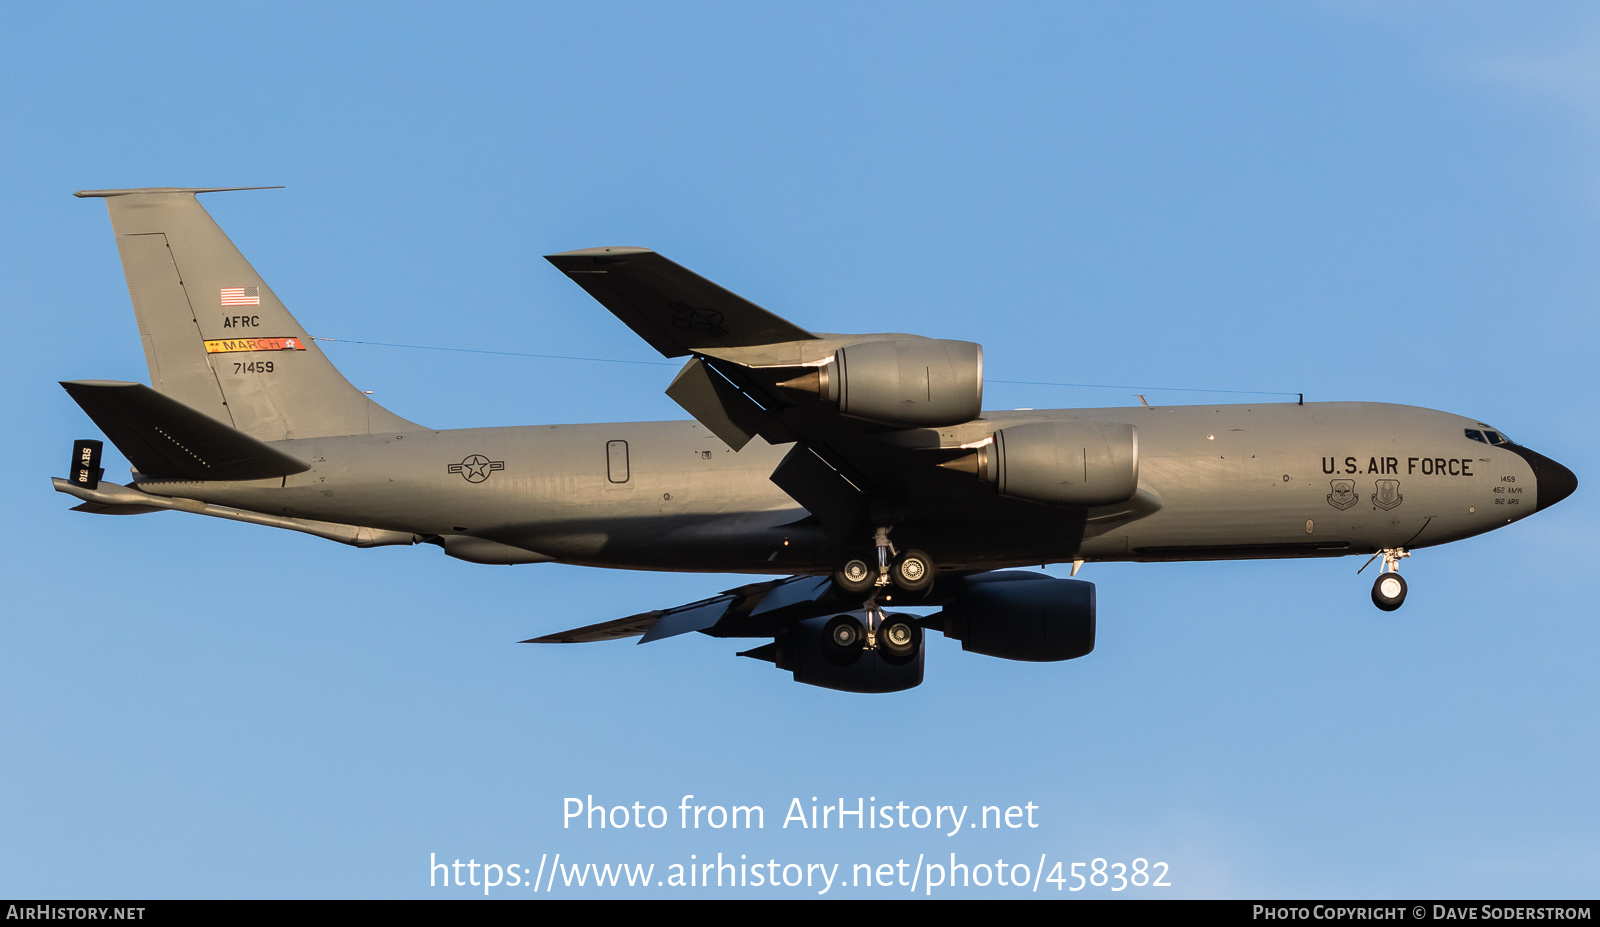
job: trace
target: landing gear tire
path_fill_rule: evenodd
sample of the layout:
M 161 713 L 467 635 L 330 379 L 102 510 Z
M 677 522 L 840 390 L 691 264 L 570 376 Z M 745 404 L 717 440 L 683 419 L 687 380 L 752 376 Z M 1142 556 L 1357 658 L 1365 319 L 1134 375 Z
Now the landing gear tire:
M 921 593 L 930 588 L 934 581 L 936 569 L 929 555 L 919 550 L 912 549 L 904 552 L 896 558 L 891 568 L 891 578 L 896 586 L 909 593 Z
M 851 615 L 838 615 L 829 621 L 824 628 L 825 652 L 829 661 L 839 666 L 847 666 L 857 661 L 865 651 L 864 642 L 867 633 L 861 622 Z
M 1376 579 L 1372 591 L 1372 600 L 1375 606 L 1382 610 L 1391 612 L 1400 608 L 1406 598 L 1407 588 L 1405 581 L 1398 572 L 1385 572 Z
M 922 631 L 909 615 L 890 615 L 878 629 L 876 637 L 879 653 L 886 662 L 897 665 L 908 663 L 916 657 L 922 641 Z
M 845 593 L 858 594 L 866 592 L 874 586 L 878 575 L 877 569 L 869 564 L 865 558 L 851 557 L 840 562 L 833 572 L 832 579 L 836 586 Z

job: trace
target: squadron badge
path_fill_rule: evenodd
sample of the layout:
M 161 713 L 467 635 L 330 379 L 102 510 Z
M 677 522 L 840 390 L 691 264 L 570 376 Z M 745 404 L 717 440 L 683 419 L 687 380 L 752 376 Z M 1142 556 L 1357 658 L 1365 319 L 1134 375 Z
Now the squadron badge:
M 1403 502 L 1403 496 L 1399 493 L 1399 480 L 1376 480 L 1376 493 L 1372 497 L 1372 501 L 1377 508 L 1388 510 L 1395 508 Z
M 1355 489 L 1355 481 L 1350 479 L 1337 479 L 1330 482 L 1331 490 L 1327 497 L 1328 504 L 1342 511 L 1355 504 L 1358 498 Z

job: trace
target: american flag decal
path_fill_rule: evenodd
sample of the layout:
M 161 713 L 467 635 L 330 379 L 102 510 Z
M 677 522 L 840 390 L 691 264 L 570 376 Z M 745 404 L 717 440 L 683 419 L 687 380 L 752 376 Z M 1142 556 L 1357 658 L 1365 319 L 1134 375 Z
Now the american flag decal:
M 220 289 L 220 298 L 221 306 L 237 306 L 260 305 L 259 287 L 251 287 L 226 287 Z

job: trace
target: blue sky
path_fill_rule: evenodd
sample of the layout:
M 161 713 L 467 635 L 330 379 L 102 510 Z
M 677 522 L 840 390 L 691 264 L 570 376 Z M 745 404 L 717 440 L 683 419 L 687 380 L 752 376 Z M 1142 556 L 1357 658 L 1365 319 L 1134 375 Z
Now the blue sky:
M 1600 211 L 1600 14 L 1581 4 L 818 4 L 471 5 L 48 5 L 10 11 L 0 41 L 0 205 L 13 233 L 0 258 L 13 359 L 4 365 L 7 603 L 0 626 L 0 897 L 482 897 L 482 889 L 430 888 L 428 861 L 684 864 L 722 855 L 766 863 L 1022 862 L 1165 861 L 1172 886 L 1128 891 L 1155 897 L 1593 897 L 1600 883 L 1594 537 L 1596 243 Z M 1499 532 L 1418 554 L 1404 564 L 1411 597 L 1393 616 L 1372 609 L 1359 561 L 1090 565 L 1101 607 L 1097 651 L 1068 664 L 1014 665 L 932 640 L 922 688 L 868 698 L 801 686 L 727 642 L 692 636 L 646 646 L 520 647 L 524 637 L 699 598 L 743 581 L 736 577 L 470 566 L 431 548 L 358 551 L 299 535 L 174 514 L 109 519 L 72 513 L 47 482 L 92 427 L 55 381 L 147 378 L 103 205 L 67 195 L 83 187 L 287 185 L 286 190 L 208 196 L 203 202 L 313 335 L 343 339 L 656 362 L 661 359 L 539 256 L 599 244 L 647 245 L 814 331 L 902 330 L 985 343 L 990 408 L 1233 401 L 1181 388 L 1304 392 L 1309 400 L 1395 401 L 1473 415 L 1573 468 L 1584 485 L 1563 505 Z M 398 414 L 434 427 L 678 418 L 668 368 L 332 344 L 340 369 Z M 802 832 L 779 824 L 793 798 L 926 805 L 1038 805 L 1037 829 Z M 565 797 L 676 809 L 685 796 L 767 809 L 763 831 L 563 829 Z M 555 896 L 811 897 L 817 888 L 580 890 L 557 883 Z M 1020 386 L 994 379 L 1109 384 L 1137 390 Z M 834 887 L 844 898 L 909 895 L 898 887 Z M 993 885 L 935 896 L 1033 894 Z M 545 897 L 523 885 L 491 896 Z

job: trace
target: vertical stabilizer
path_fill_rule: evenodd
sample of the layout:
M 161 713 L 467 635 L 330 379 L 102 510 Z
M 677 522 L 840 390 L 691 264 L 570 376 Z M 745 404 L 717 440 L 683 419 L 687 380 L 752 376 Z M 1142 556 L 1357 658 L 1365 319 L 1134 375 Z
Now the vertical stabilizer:
M 389 412 L 352 386 L 335 368 L 195 198 L 195 193 L 244 188 L 162 189 L 80 191 L 74 195 L 106 199 L 154 389 L 255 438 L 265 440 L 416 430 L 420 427 Z

